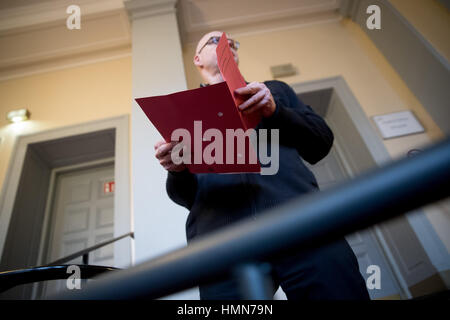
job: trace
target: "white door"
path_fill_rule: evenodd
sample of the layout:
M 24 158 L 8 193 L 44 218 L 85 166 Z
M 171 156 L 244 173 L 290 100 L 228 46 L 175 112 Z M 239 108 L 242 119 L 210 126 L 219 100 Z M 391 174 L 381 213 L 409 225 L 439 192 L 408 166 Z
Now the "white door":
M 399 290 L 395 282 L 390 268 L 383 256 L 382 252 L 377 243 L 371 229 L 367 229 L 347 236 L 346 239 L 353 250 L 358 260 L 360 271 L 363 276 L 366 280 L 373 272 L 367 273 L 368 266 L 375 265 L 380 268 L 381 282 L 381 289 L 368 289 L 371 299 L 386 297 L 399 294 Z M 307 166 L 314 174 L 321 190 L 324 190 L 337 184 L 349 178 L 345 170 L 339 161 L 339 157 L 336 152 L 335 147 L 333 147 L 328 156 L 314 165 L 311 165 L 305 162 Z
M 46 262 L 51 262 L 102 242 L 112 239 L 114 234 L 114 165 L 85 169 L 59 175 L 56 180 L 53 203 L 51 232 Z M 89 265 L 114 266 L 114 245 L 111 244 L 89 253 Z M 44 296 L 66 289 L 66 279 L 56 281 L 48 281 L 46 286 Z M 82 258 L 80 257 L 64 264 L 82 264 Z

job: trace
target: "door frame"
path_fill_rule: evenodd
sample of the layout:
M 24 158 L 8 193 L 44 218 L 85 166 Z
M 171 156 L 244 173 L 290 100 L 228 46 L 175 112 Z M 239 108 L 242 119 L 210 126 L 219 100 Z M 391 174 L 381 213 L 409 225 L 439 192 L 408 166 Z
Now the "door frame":
M 55 227 L 56 216 L 52 215 L 52 212 L 54 208 L 56 197 L 56 192 L 59 176 L 68 173 L 95 168 L 103 168 L 110 165 L 114 165 L 114 157 L 111 157 L 93 161 L 85 162 L 78 164 L 60 167 L 52 169 L 50 175 L 49 191 L 47 197 L 45 208 L 44 218 L 38 254 L 37 265 L 43 265 L 52 262 L 48 260 L 48 256 L 50 255 L 51 247 L 50 243 L 52 242 L 54 229 Z M 36 282 L 33 286 L 31 297 L 32 300 L 41 299 L 46 286 L 46 282 Z
M 361 106 L 352 92 L 345 80 L 341 75 L 335 77 L 327 78 L 300 83 L 290 84 L 297 95 L 300 94 L 319 90 L 332 89 L 338 96 L 352 121 L 366 145 L 374 162 L 379 166 L 388 162 L 392 159 L 382 141 L 368 119 Z M 398 287 L 400 290 L 399 294 L 404 299 L 408 299 L 412 298 L 407 282 L 401 271 L 390 247 L 379 226 L 375 225 L 370 228 L 380 249 L 380 253 L 387 261 Z M 343 150 L 336 144 L 336 152 L 341 163 L 351 178 L 355 174 L 343 156 Z
M 445 288 L 445 278 L 440 271 L 450 267 L 450 261 L 444 262 L 442 257 L 448 257 L 448 253 L 441 239 L 431 225 L 423 210 L 419 208 L 403 216 L 398 217 L 396 222 L 390 221 L 372 227 L 373 234 L 382 254 L 388 263 L 397 284 L 400 289 L 400 298 L 407 299 Z M 381 166 L 393 160 L 374 126 L 370 121 L 345 80 L 341 75 L 327 78 L 300 83 L 290 84 L 297 94 L 320 90 L 331 89 L 341 103 L 342 112 L 346 114 L 347 120 L 352 123 L 363 141 L 371 159 L 376 165 Z M 392 235 L 395 228 L 403 230 L 409 229 L 409 235 L 414 242 L 414 249 L 417 254 L 417 262 L 411 265 L 406 261 L 407 257 L 402 254 L 401 245 L 397 244 Z M 336 151 L 342 155 L 340 160 L 345 166 L 350 175 L 353 167 L 346 163 L 345 150 L 340 150 L 338 145 Z
M 114 129 L 115 135 L 114 167 L 115 183 L 114 212 L 114 238 L 133 231 L 133 218 L 130 199 L 131 194 L 130 175 L 130 151 L 129 114 L 116 117 L 103 119 L 31 134 L 17 136 L 13 149 L 3 187 L 0 197 L 0 257 L 2 257 L 13 210 L 27 151 L 30 144 L 32 144 L 79 135 L 93 133 L 104 130 Z M 120 267 L 127 267 L 134 264 L 134 239 L 126 238 L 116 243 L 114 247 L 115 266 Z

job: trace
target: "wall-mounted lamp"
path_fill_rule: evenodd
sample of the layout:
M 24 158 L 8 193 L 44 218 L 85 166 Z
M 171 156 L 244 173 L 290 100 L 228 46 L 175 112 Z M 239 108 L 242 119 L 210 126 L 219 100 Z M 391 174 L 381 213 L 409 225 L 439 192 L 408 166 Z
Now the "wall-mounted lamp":
M 14 123 L 28 120 L 30 117 L 30 112 L 26 109 L 17 109 L 19 110 L 15 110 L 8 112 L 7 116 L 7 120 L 10 122 Z

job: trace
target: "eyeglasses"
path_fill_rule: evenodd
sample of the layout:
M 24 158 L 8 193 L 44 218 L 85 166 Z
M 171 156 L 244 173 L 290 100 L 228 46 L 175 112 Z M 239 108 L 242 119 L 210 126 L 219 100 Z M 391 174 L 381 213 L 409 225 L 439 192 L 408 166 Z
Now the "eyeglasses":
M 219 42 L 221 37 L 219 36 L 213 36 L 208 39 L 208 40 L 201 48 L 198 52 L 198 55 L 206 45 L 213 44 L 217 45 Z M 240 45 L 240 43 L 239 42 L 232 39 L 228 39 L 228 44 L 229 42 L 230 47 L 237 51 L 239 49 Z

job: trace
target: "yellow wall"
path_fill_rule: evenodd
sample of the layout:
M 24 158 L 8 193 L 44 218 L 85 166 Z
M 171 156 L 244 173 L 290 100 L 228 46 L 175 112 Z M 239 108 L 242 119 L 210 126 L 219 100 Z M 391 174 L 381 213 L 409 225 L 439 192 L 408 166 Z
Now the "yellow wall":
M 420 103 L 380 52 L 360 28 L 354 23 L 347 19 L 338 22 L 333 22 L 286 30 L 249 35 L 233 36 L 241 42 L 241 47 L 239 52 L 240 62 L 240 70 L 247 81 L 262 81 L 271 79 L 270 66 L 286 63 L 291 63 L 299 70 L 299 74 L 280 79 L 290 84 L 341 75 L 347 82 L 368 117 L 408 109 L 413 111 L 425 128 L 426 132 L 419 134 L 383 141 L 392 157 L 404 155 L 410 148 L 416 147 L 442 137 L 442 133 Z M 192 44 L 185 47 L 184 56 L 186 73 L 189 88 L 198 87 L 201 79 L 192 63 L 192 59 L 196 45 Z
M 119 59 L 107 61 L 19 78 L 0 82 L 0 135 L 1 139 L 0 148 L 0 184 L 3 184 L 15 140 L 18 135 L 34 133 L 56 128 L 131 113 L 131 56 Z M 22 123 L 10 124 L 6 121 L 6 112 L 19 108 L 27 108 L 31 113 L 31 120 Z
M 449 61 L 450 61 L 450 43 L 449 39 L 450 33 L 450 11 L 436 0 L 389 0 L 394 6 L 414 27 L 418 32 L 424 36 L 439 53 Z

